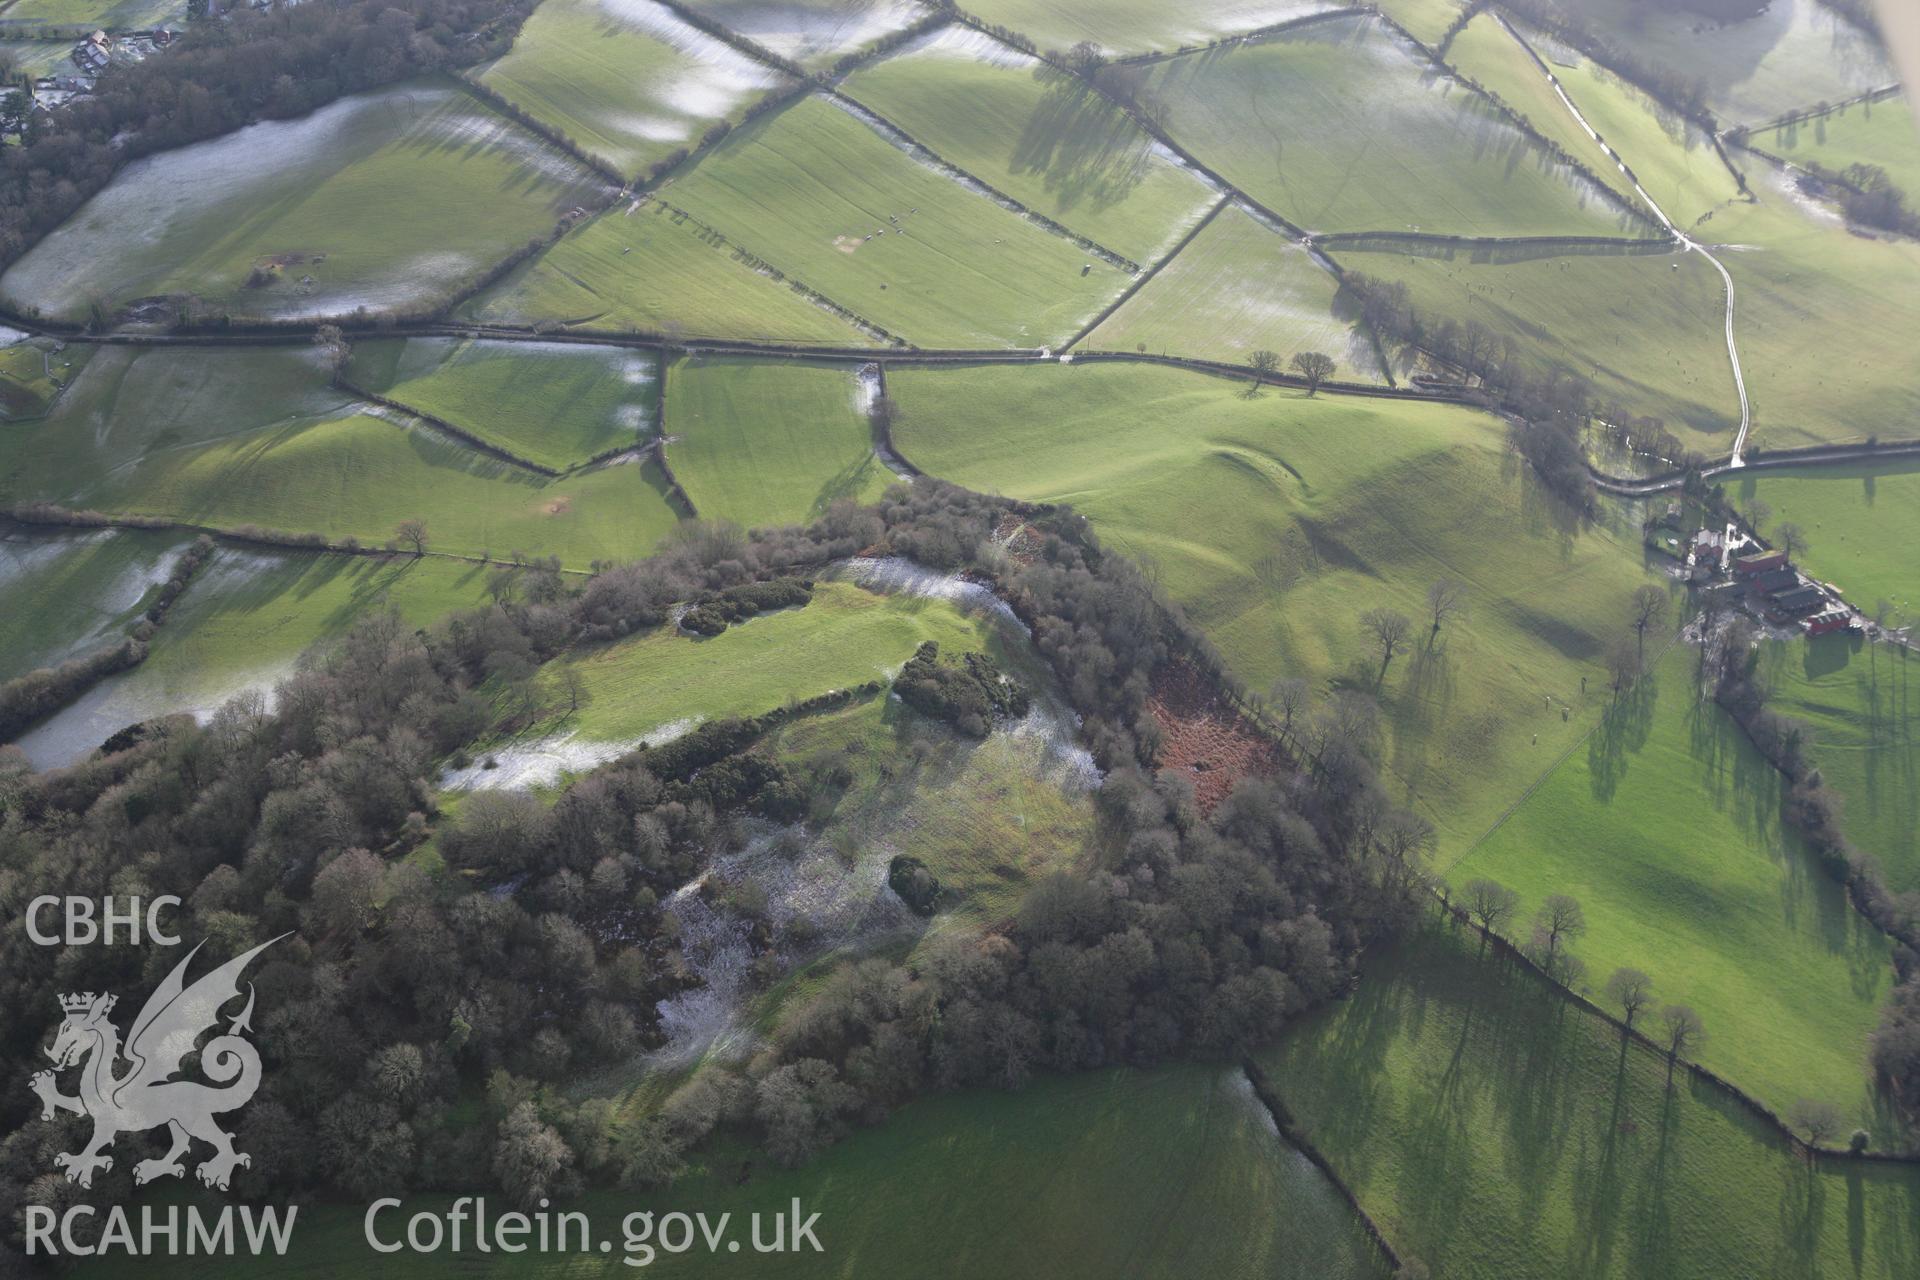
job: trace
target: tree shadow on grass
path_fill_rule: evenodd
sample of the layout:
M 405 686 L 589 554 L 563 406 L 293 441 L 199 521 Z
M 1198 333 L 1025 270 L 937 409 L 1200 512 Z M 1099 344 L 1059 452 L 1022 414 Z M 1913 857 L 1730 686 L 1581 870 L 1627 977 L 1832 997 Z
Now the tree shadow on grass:
M 1627 772 L 1632 758 L 1644 750 L 1650 737 L 1660 690 L 1657 674 L 1649 673 L 1613 698 L 1588 741 L 1588 770 L 1593 797 L 1602 804 L 1611 802 Z

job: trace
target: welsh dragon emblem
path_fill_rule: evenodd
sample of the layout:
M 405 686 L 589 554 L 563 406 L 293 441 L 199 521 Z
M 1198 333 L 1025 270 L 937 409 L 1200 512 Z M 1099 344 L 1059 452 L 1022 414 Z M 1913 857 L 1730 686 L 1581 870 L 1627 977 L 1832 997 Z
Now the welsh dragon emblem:
M 237 982 L 250 961 L 278 938 L 243 953 L 186 986 L 183 974 L 200 947 L 196 945 L 153 992 L 132 1024 L 124 1048 L 109 1016 L 118 1000 L 114 995 L 86 993 L 61 996 L 65 1018 L 48 1053 L 55 1067 L 35 1074 L 29 1083 L 42 1100 L 44 1119 L 61 1109 L 93 1119 L 93 1136 L 81 1151 L 54 1156 L 69 1181 L 88 1188 L 96 1170 L 111 1170 L 113 1157 L 105 1153 L 118 1134 L 168 1126 L 173 1144 L 163 1157 L 139 1161 L 133 1172 L 136 1184 L 184 1174 L 183 1159 L 195 1138 L 214 1147 L 214 1154 L 197 1165 L 196 1175 L 207 1186 L 226 1190 L 235 1167 L 251 1164 L 213 1118 L 247 1104 L 261 1083 L 261 1062 L 256 1048 L 241 1034 L 250 1030 L 254 991 L 248 982 L 246 1007 L 230 1019 L 228 1030 L 200 1047 L 200 1072 L 209 1082 L 174 1078 L 204 1032 L 217 1027 L 221 1008 L 240 994 Z M 55 1073 L 78 1065 L 81 1069 L 77 1096 L 60 1094 Z

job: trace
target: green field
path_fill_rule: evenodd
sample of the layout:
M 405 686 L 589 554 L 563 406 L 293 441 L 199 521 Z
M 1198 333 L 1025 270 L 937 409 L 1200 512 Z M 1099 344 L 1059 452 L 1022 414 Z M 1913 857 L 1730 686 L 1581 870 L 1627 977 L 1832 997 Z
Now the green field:
M 0 504 L 44 499 L 82 506 L 115 477 L 135 471 L 143 460 L 217 442 L 275 422 L 316 418 L 345 411 L 351 402 L 345 394 L 330 388 L 318 352 L 304 347 L 179 349 L 103 346 L 87 361 L 49 415 L 0 430 Z
M 1913 1166 L 1828 1160 L 1810 1168 L 1776 1132 L 1719 1091 L 1680 1076 L 1667 1092 L 1664 1060 L 1623 1044 L 1619 1034 L 1511 964 L 1475 956 L 1476 941 L 1466 930 L 1433 928 L 1411 942 L 1372 959 L 1354 997 L 1314 1014 L 1276 1050 L 1257 1055 L 1278 1094 L 1399 1250 L 1419 1257 L 1445 1280 L 1646 1280 L 1653 1277 L 1854 1277 L 1893 1280 L 1920 1272 L 1920 1175 Z
M 1603 648 L 1627 623 L 1627 600 L 1643 577 L 1632 520 L 1582 530 L 1513 462 L 1499 420 L 1456 406 L 1364 400 L 1272 390 L 1249 400 L 1245 383 L 1150 366 L 1084 364 L 1068 366 L 894 370 L 887 383 L 900 412 L 893 437 L 904 456 L 937 477 L 1018 498 L 1071 502 L 1109 545 L 1156 570 L 1163 588 L 1220 648 L 1231 670 L 1257 693 L 1280 677 L 1310 677 L 1317 690 L 1355 686 L 1380 698 L 1388 739 L 1382 759 L 1394 799 L 1413 802 L 1440 826 L 1442 852 L 1456 855 L 1591 725 L 1601 706 Z M 1466 584 L 1467 610 L 1440 642 L 1397 660 L 1383 685 L 1357 619 L 1370 608 L 1389 607 L 1418 618 L 1430 585 L 1442 578 Z
M 1482 11 L 1459 32 L 1448 47 L 1445 60 L 1463 74 L 1493 92 L 1534 127 L 1588 167 L 1622 198 L 1638 203 L 1631 183 L 1571 114 L 1533 58 L 1493 13 Z M 1556 75 L 1567 70 L 1581 56 L 1535 36 L 1532 43 L 1543 55 L 1554 57 Z
M 971 0 L 966 9 L 991 24 L 999 24 L 1032 38 L 1044 49 L 1063 49 L 1082 41 L 1091 41 L 1113 53 L 1130 53 L 1191 47 L 1339 7 L 1337 0 L 1229 0 L 1181 8 L 1152 0 Z
M 1595 63 L 1534 32 L 1529 35 L 1535 49 L 1551 60 L 1554 75 L 1597 133 L 1624 158 L 1647 193 L 1677 225 L 1690 229 L 1707 213 L 1740 195 L 1737 182 L 1703 131 L 1659 105 L 1653 98 Z M 1448 59 L 1463 72 L 1490 88 L 1625 198 L 1639 203 L 1631 180 L 1580 125 L 1531 56 L 1492 14 L 1481 14 L 1464 29 L 1449 48 Z
M 402 520 L 424 519 L 434 551 L 464 556 L 503 555 L 512 550 L 559 557 L 567 567 L 584 568 L 593 560 L 629 560 L 648 555 L 677 520 L 653 462 L 612 463 L 551 479 L 483 455 L 425 425 L 364 412 L 269 427 L 218 443 L 150 458 L 144 467 L 109 481 L 90 503 L 109 512 L 166 517 L 222 528 L 250 524 L 382 545 Z
M 0 524 L 0 591 L 4 591 L 9 606 L 0 617 L 0 683 L 40 667 L 53 666 L 93 648 L 118 641 L 139 618 L 151 589 L 166 579 L 191 538 L 177 533 L 117 531 L 73 532 Z
M 1652 974 L 1664 998 L 1694 1005 L 1708 1029 L 1700 1060 L 1782 1112 L 1802 1095 L 1832 1100 L 1856 1123 L 1884 1133 L 1889 1125 L 1871 1101 L 1865 1044 L 1894 980 L 1890 942 L 1852 909 L 1843 888 L 1779 820 L 1783 781 L 1724 713 L 1694 696 L 1696 653 L 1680 645 L 1645 679 L 1609 707 L 1596 731 L 1504 823 L 1447 873 L 1456 889 L 1474 878 L 1489 877 L 1517 891 L 1527 914 L 1551 893 L 1569 893 L 1582 902 L 1590 932 L 1573 946 L 1596 990 L 1616 966 L 1629 965 Z
M 1642 237 L 1654 230 L 1548 154 L 1492 104 L 1449 77 L 1434 74 L 1424 54 L 1374 17 L 1357 17 L 1320 22 L 1263 39 L 1150 66 L 1143 85 L 1167 109 L 1166 128 L 1181 144 L 1236 185 L 1298 226 L 1318 232 L 1409 231 L 1470 236 L 1600 235 Z
M 1888 886 L 1896 892 L 1920 891 L 1920 709 L 1909 687 L 1916 661 L 1910 652 L 1892 645 L 1867 645 L 1856 637 L 1828 636 L 1767 645 L 1762 654 L 1774 710 L 1810 725 L 1813 734 L 1809 754 L 1827 784 L 1841 796 L 1844 833 L 1856 847 L 1876 858 Z
M 1537 373 L 1553 368 L 1589 379 L 1604 400 L 1618 400 L 1636 415 L 1660 417 L 1673 429 L 1693 428 L 1695 446 L 1708 453 L 1728 447 L 1740 413 L 1724 338 L 1724 285 L 1710 264 L 1696 254 L 1573 255 L 1501 261 L 1462 255 L 1424 257 L 1344 250 L 1337 255 L 1347 270 L 1408 286 L 1410 306 L 1428 323 L 1476 324 L 1513 342 L 1516 354 Z
M 1909 460 L 1874 464 L 1748 473 L 1722 487 L 1739 501 L 1758 496 L 1773 510 L 1773 530 L 1783 521 L 1799 524 L 1810 544 L 1798 559 L 1810 574 L 1839 586 L 1850 603 L 1869 614 L 1884 600 L 1909 621 L 1920 621 L 1920 563 L 1916 563 L 1914 548 L 1920 545 L 1920 464 Z
M 826 99 L 812 97 L 737 130 L 695 169 L 666 188 L 662 198 L 687 210 L 779 268 L 856 313 L 917 345 L 961 347 L 1044 346 L 1062 342 L 1126 286 L 1127 274 L 904 153 L 872 128 Z
M 484 454 L 410 416 L 373 406 L 329 387 L 316 352 L 308 348 L 173 350 L 112 347 L 98 353 L 51 416 L 0 435 L 0 495 L 10 502 L 42 500 L 122 514 L 158 516 L 222 529 L 247 524 L 379 546 L 392 537 L 398 522 L 419 517 L 428 523 L 432 550 L 468 556 L 514 551 L 558 555 L 570 567 L 585 568 L 593 559 L 632 559 L 648 554 L 677 518 L 653 462 L 603 465 L 553 479 Z
M 1590 60 L 1582 59 L 1576 67 L 1556 66 L 1555 76 L 1594 129 L 1625 159 L 1646 192 L 1676 224 L 1685 229 L 1699 228 L 1712 213 L 1740 197 L 1737 181 L 1702 130 L 1659 105 L 1652 97 Z
M 859 398 L 860 386 L 851 367 L 725 358 L 694 358 L 674 363 L 668 376 L 668 461 L 702 518 L 730 520 L 744 527 L 808 523 L 839 497 L 867 504 L 896 479 L 872 452 L 872 428 Z
M 46 413 L 64 389 L 75 380 L 95 349 L 89 345 L 67 345 L 53 339 L 41 338 L 19 341 L 0 349 L 0 420 L 33 418 Z
M 345 375 L 358 386 L 465 429 L 521 458 L 561 470 L 650 438 L 657 426 L 659 397 L 658 361 L 653 355 L 620 348 L 560 343 L 507 343 L 437 338 L 420 338 L 356 343 Z
M 1920 136 L 1910 104 L 1903 95 L 1870 102 L 1854 103 L 1829 113 L 1752 133 L 1751 145 L 1797 164 L 1817 163 L 1838 172 L 1857 162 L 1882 168 L 1911 200 L 1920 196 Z
M 65 39 L 52 40 L 32 39 L 0 39 L 0 53 L 12 58 L 17 74 L 37 78 L 68 72 L 73 41 Z M 9 33 L 4 21 L 4 13 L 0 13 L 0 36 Z
M 1234 1068 L 1193 1066 L 1144 1072 L 1117 1070 L 1038 1080 L 1017 1094 L 976 1091 L 928 1097 L 834 1147 L 805 1169 L 787 1173 L 756 1158 L 744 1180 L 738 1150 L 713 1155 L 665 1193 L 603 1192 L 577 1204 L 617 1247 L 609 1259 L 555 1253 L 410 1255 L 408 1274 L 423 1276 L 616 1276 L 636 1273 L 620 1261 L 621 1219 L 637 1210 L 727 1213 L 742 1239 L 751 1213 L 784 1213 L 795 1196 L 820 1217 L 815 1231 L 825 1252 L 657 1255 L 655 1267 L 673 1276 L 779 1276 L 786 1280 L 824 1280 L 850 1273 L 912 1276 L 919 1280 L 1004 1274 L 1015 1241 L 1022 1275 L 1106 1280 L 1120 1274 L 1186 1274 L 1238 1280 L 1372 1280 L 1388 1274 L 1343 1199 L 1306 1159 L 1282 1143 Z M 380 1261 L 363 1242 L 363 1206 L 302 1208 L 295 1251 L 276 1261 L 276 1275 L 313 1277 L 362 1274 Z M 105 1263 L 82 1269 L 82 1275 L 217 1276 L 204 1260 L 142 1259 L 134 1267 Z M 405 1212 L 446 1203 L 421 1199 Z
M 1439 40 L 1458 18 L 1465 6 L 1465 0 L 1381 0 L 1377 7 L 1389 17 L 1396 21 L 1417 39 L 1432 47 Z
M 0 294 L 9 305 L 69 320 L 85 318 L 97 299 L 108 310 L 154 296 L 197 297 L 211 313 L 287 319 L 368 311 L 421 311 L 443 302 L 576 205 L 596 202 L 605 188 L 582 167 L 448 84 L 429 81 L 337 101 L 297 120 L 260 123 L 219 138 L 136 161 L 0 277 Z
M 657 202 L 619 206 L 585 224 L 461 308 L 462 317 L 488 323 L 572 327 L 841 346 L 875 345 L 873 338 L 742 260 L 738 248 Z
M 1911 336 L 1920 325 L 1920 241 L 1868 239 L 1852 234 L 1824 209 L 1806 208 L 1785 191 L 1786 181 L 1758 166 L 1749 175 L 1761 193 L 1758 206 L 1733 206 L 1712 223 L 1717 241 L 1742 248 L 1718 255 L 1737 285 L 1736 332 L 1754 412 L 1752 442 L 1774 447 L 1914 436 L 1911 424 L 1920 418 L 1920 382 L 1911 377 Z
M 951 162 L 1040 213 L 1137 262 L 1147 264 L 1164 256 L 1217 198 L 1207 182 L 1179 164 L 1107 98 L 1080 79 L 1010 49 L 969 27 L 953 26 L 856 72 L 843 86 L 845 92 Z
M 653 0 L 546 0 L 528 18 L 509 53 L 487 66 L 478 79 L 537 119 L 573 140 L 582 150 L 631 178 L 677 149 L 690 149 L 713 122 L 733 118 L 758 96 L 787 82 L 786 77 L 683 21 Z
M 1822 101 L 1837 102 L 1893 82 L 1897 77 L 1875 40 L 1817 0 L 1774 0 L 1757 16 L 1721 27 L 1677 6 L 1646 5 L 1636 0 L 1579 0 L 1577 18 L 1635 58 L 1704 85 L 1707 103 L 1724 125 L 1763 123 Z
M 204 715 L 243 689 L 266 689 L 293 670 L 298 658 L 311 646 L 340 637 L 358 619 L 377 609 L 394 607 L 409 626 L 423 626 L 449 612 L 481 603 L 486 574 L 485 567 L 439 559 L 353 557 L 322 553 L 272 552 L 224 547 L 203 568 L 156 633 L 145 663 L 105 682 L 19 740 L 38 768 L 69 763 L 125 726 L 157 715 L 186 712 Z
M 745 37 L 757 45 L 812 70 L 826 69 L 843 56 L 864 50 L 878 40 L 927 16 L 928 11 L 912 0 L 689 0 L 687 6 Z
M 0 11 L 0 32 L 23 27 L 100 28 L 112 31 L 146 30 L 161 26 L 179 27 L 187 15 L 187 0 L 15 0 Z
M 1309 250 L 1266 225 L 1237 205 L 1230 205 L 1145 286 L 1088 335 L 1085 345 L 1091 349 L 1169 353 L 1238 363 L 1260 348 L 1275 351 L 1285 360 L 1298 351 L 1319 351 L 1333 356 L 1340 365 L 1334 376 L 1342 380 L 1385 381 L 1378 351 L 1368 330 L 1336 302 L 1339 281 Z
M 935 640 L 947 654 L 992 649 L 994 632 L 986 619 L 965 616 L 950 602 L 872 592 L 850 583 L 821 582 L 810 605 L 761 616 L 709 638 L 696 637 L 669 626 L 560 660 L 579 674 L 587 694 L 580 710 L 567 716 L 566 728 L 588 741 L 621 742 L 639 739 L 665 726 L 725 716 L 759 714 L 824 692 L 889 678 L 925 640 Z M 557 680 L 561 667 L 549 664 L 548 679 Z

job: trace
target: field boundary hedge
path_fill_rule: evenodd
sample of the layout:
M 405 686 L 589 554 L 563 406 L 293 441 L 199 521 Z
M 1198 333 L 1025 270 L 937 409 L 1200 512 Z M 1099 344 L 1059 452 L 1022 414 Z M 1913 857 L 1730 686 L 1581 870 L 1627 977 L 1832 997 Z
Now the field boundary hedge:
M 1258 41 L 1299 28 L 1334 19 L 1376 15 L 1380 12 L 1374 4 L 1360 4 L 1301 15 L 1262 27 L 1220 37 L 1202 44 L 1182 46 L 1173 50 L 1152 50 L 1110 59 L 1113 65 L 1129 66 L 1146 65 L 1244 43 Z
M 891 404 L 886 382 L 885 364 L 873 362 L 877 384 L 876 398 L 869 412 L 869 420 L 883 464 L 891 463 L 915 478 L 927 475 L 924 471 L 901 454 L 893 439 L 891 414 L 881 407 Z
M 1301 1152 L 1341 1194 L 1393 1271 L 1398 1272 L 1404 1267 L 1402 1258 L 1389 1241 L 1384 1231 L 1362 1204 L 1358 1196 L 1340 1175 L 1330 1160 L 1295 1123 L 1291 1112 L 1273 1087 L 1267 1075 L 1250 1056 L 1240 1063 L 1244 1075 L 1256 1096 L 1274 1123 L 1281 1138 Z
M 1771 1107 L 1709 1068 L 1685 1057 L 1675 1057 L 1673 1062 L 1689 1071 L 1695 1078 L 1719 1090 L 1776 1130 L 1794 1151 L 1806 1159 L 1920 1165 L 1920 1153 L 1873 1151 L 1855 1152 L 1850 1149 L 1812 1145 L 1797 1135 Z M 1665 1049 L 1637 1028 L 1632 1028 L 1606 1008 L 1560 982 L 1507 938 L 1473 923 L 1466 910 L 1442 898 L 1440 904 L 1455 923 L 1465 925 L 1486 940 L 1500 956 L 1515 962 L 1580 1010 L 1603 1020 L 1619 1032 L 1664 1061 L 1670 1056 Z
M 606 161 L 588 152 L 570 136 L 534 116 L 517 102 L 477 79 L 469 70 L 464 69 L 455 77 L 465 90 L 495 111 L 511 120 L 622 189 L 629 185 L 629 180 Z
M 356 397 L 410 416 L 445 434 L 452 436 L 468 447 L 515 466 L 552 478 L 561 476 L 567 472 L 521 457 L 513 452 L 445 419 L 398 400 L 373 392 L 340 376 L 335 376 L 334 385 Z
M 659 382 L 658 428 L 652 442 L 652 449 L 667 485 L 669 497 L 681 504 L 690 519 L 699 519 L 698 509 L 671 466 L 666 447 L 671 432 L 668 401 L 669 368 L 667 362 L 663 361 Z
M 0 509 L 0 515 L 22 525 L 49 527 L 144 530 L 175 530 L 196 533 L 237 545 L 316 553 L 399 559 L 436 558 L 480 565 L 514 565 L 514 561 L 431 549 L 417 553 L 364 544 L 354 537 L 334 542 L 317 533 L 305 533 L 247 524 L 228 526 L 207 525 L 173 517 L 132 514 L 115 514 L 68 508 L 53 502 L 34 501 Z M 557 572 L 585 577 L 592 575 L 590 570 L 562 568 Z
M 1068 240 L 1112 265 L 1136 275 L 1145 270 L 1141 264 L 1071 229 L 1025 204 L 944 157 L 896 123 L 851 95 L 836 87 L 819 91 L 823 96 L 846 108 L 860 121 L 884 135 L 890 133 L 912 153 L 950 180 L 973 185 L 1006 210 Z
M 1444 256 L 1439 254 L 1421 254 L 1414 251 L 1418 246 L 1456 251 L 1464 248 L 1487 253 L 1486 262 L 1517 261 L 1563 256 L 1656 256 L 1673 252 L 1678 241 L 1667 235 L 1659 238 L 1591 236 L 1463 236 L 1438 233 L 1365 231 L 1326 233 L 1312 237 L 1313 246 L 1355 252 L 1388 252 L 1411 256 Z M 1504 258 L 1496 256 L 1507 250 L 1518 251 L 1516 255 Z
M 204 534 L 186 550 L 165 581 L 154 588 L 158 595 L 126 637 L 51 667 L 38 668 L 0 685 L 0 743 L 11 742 L 29 729 L 71 705 L 105 679 L 142 664 L 150 653 L 149 643 L 154 631 L 164 625 L 173 607 L 203 567 L 213 551 L 213 540 Z
M 1235 199 L 1231 193 L 1223 192 L 1215 203 L 1177 243 L 1155 263 L 1137 274 L 1136 279 L 1116 298 L 1100 311 L 1059 349 L 1063 352 L 1072 350 L 1129 301 L 1195 240 Z

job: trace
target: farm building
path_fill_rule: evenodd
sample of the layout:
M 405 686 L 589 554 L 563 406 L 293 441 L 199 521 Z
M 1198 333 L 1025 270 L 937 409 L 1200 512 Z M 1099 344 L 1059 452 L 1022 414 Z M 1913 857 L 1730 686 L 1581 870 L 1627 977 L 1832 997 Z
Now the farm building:
M 1848 629 L 1852 626 L 1852 615 L 1846 608 L 1834 606 L 1804 620 L 1803 625 L 1807 634 L 1813 636 L 1828 634 Z
M 1828 597 L 1816 587 L 1806 586 L 1786 591 L 1772 597 L 1767 606 L 1769 613 L 1781 620 L 1803 618 L 1821 611 L 1828 605 Z
M 1768 597 L 1774 597 L 1797 588 L 1800 584 L 1799 574 L 1790 567 L 1784 565 L 1750 576 L 1746 584 L 1757 594 Z
M 1739 556 L 1734 560 L 1733 567 L 1735 573 L 1744 577 L 1752 577 L 1787 565 L 1788 561 L 1784 551 L 1774 550 Z

